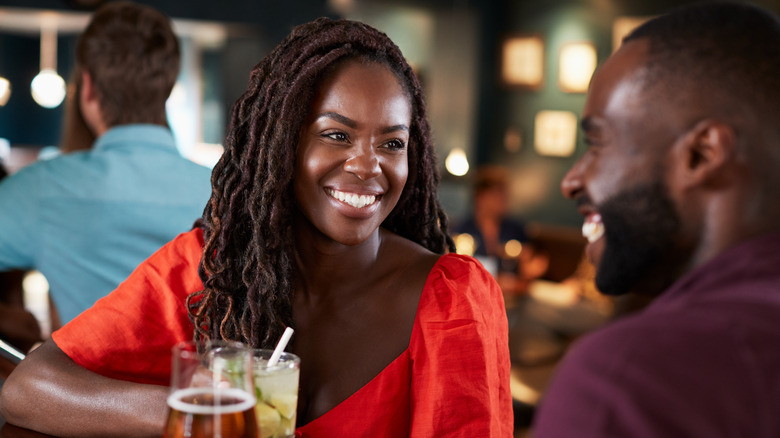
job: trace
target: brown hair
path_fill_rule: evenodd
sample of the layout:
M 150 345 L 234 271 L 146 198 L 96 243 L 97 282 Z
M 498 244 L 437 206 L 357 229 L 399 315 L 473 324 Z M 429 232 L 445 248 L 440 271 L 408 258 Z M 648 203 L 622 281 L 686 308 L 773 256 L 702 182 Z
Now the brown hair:
M 349 59 L 360 59 L 380 63 L 391 69 L 408 92 L 413 110 L 408 150 L 409 174 L 405 188 L 394 210 L 384 222 L 383 227 L 438 253 L 455 250 L 448 232 L 447 219 L 435 196 L 439 180 L 420 83 L 398 49 L 384 33 L 359 22 L 322 18 L 297 27 L 251 72 L 248 89 L 233 107 L 232 118 L 223 156 L 214 169 L 212 177 L 213 192 L 200 225 L 204 228 L 205 248 L 199 271 L 205 289 L 188 297 L 190 316 L 196 326 L 196 338 L 240 340 L 256 347 L 273 347 L 286 326 L 292 326 L 292 297 L 295 277 L 293 219 L 295 210 L 292 184 L 299 136 L 319 82 L 334 65 Z
M 68 84 L 64 110 L 63 125 L 60 141 L 59 148 L 62 153 L 68 153 L 81 150 L 86 150 L 91 148 L 96 139 L 95 133 L 89 128 L 84 118 L 80 108 L 79 94 L 80 94 L 82 79 L 76 68 L 73 72 Z
M 166 125 L 165 102 L 171 91 L 179 71 L 180 57 L 178 41 L 172 30 L 169 19 L 161 13 L 150 7 L 124 1 L 108 3 L 97 10 L 87 28 L 79 38 L 76 50 L 77 70 L 82 69 L 88 72 L 96 88 L 103 117 L 108 127 L 132 123 L 149 123 Z

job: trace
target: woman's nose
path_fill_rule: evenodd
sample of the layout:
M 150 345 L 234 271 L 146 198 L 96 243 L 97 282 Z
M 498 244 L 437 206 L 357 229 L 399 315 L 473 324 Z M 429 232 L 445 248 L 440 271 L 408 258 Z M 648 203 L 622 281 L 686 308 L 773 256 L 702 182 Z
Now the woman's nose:
M 344 170 L 355 175 L 361 180 L 365 181 L 376 177 L 381 173 L 381 169 L 379 165 L 379 160 L 373 147 L 370 146 L 360 147 L 355 148 L 356 153 L 345 161 Z

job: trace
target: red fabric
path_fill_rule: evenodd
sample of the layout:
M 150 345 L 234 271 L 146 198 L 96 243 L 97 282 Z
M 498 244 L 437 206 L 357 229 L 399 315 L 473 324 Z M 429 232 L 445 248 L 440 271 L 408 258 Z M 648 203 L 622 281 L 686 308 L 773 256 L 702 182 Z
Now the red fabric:
M 297 429 L 296 436 L 306 438 L 339 436 L 366 437 L 512 437 L 513 419 L 509 381 L 508 331 L 502 296 L 494 280 L 473 258 L 452 254 L 441 257 L 430 273 L 422 294 L 408 349 L 391 363 L 376 377 L 346 400 L 319 418 Z M 203 288 L 196 270 L 202 249 L 202 232 L 196 230 L 179 236 L 147 260 L 114 292 L 53 335 L 57 345 L 80 365 L 106 376 L 133 381 L 167 385 L 170 371 L 170 347 L 177 342 L 191 338 L 193 327 L 187 317 L 183 301 L 189 293 Z
M 189 293 L 204 288 L 197 274 L 197 267 L 201 257 L 203 244 L 202 230 L 198 229 L 178 236 L 147 259 L 112 293 L 96 302 L 94 306 L 81 314 L 52 335 L 54 341 L 66 354 L 83 367 L 108 377 L 142 383 L 148 383 L 167 386 L 170 382 L 171 348 L 178 342 L 193 339 L 194 327 L 187 315 L 185 300 Z

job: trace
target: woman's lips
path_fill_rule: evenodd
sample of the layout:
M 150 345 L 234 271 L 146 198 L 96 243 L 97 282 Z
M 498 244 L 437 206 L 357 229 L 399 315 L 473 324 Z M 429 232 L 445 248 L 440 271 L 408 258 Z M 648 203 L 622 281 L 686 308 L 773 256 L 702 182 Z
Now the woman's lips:
M 345 192 L 329 188 L 325 188 L 328 195 L 341 202 L 359 209 L 374 204 L 378 197 L 374 195 L 362 195 L 355 193 Z

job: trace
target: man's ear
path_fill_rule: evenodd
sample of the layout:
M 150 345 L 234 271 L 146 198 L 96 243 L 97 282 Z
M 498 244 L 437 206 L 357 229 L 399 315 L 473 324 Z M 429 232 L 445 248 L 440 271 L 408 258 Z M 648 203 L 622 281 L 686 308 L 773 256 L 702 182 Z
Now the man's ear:
M 726 174 L 725 169 L 735 160 L 736 146 L 736 137 L 733 127 L 720 121 L 710 119 L 706 119 L 699 122 L 676 142 L 673 147 L 673 156 L 675 168 L 675 177 L 682 186 L 689 187 L 706 184 L 717 183 Z
M 79 98 L 81 104 L 83 104 L 92 100 L 96 100 L 94 85 L 93 85 L 91 77 L 86 70 L 82 70 L 81 75 L 81 81 L 78 99 Z
M 97 94 L 97 90 L 91 77 L 87 71 L 83 70 L 81 73 L 81 86 L 78 97 L 80 109 L 83 118 L 87 125 L 97 138 L 99 137 L 108 129 L 103 119 L 102 112 Z

